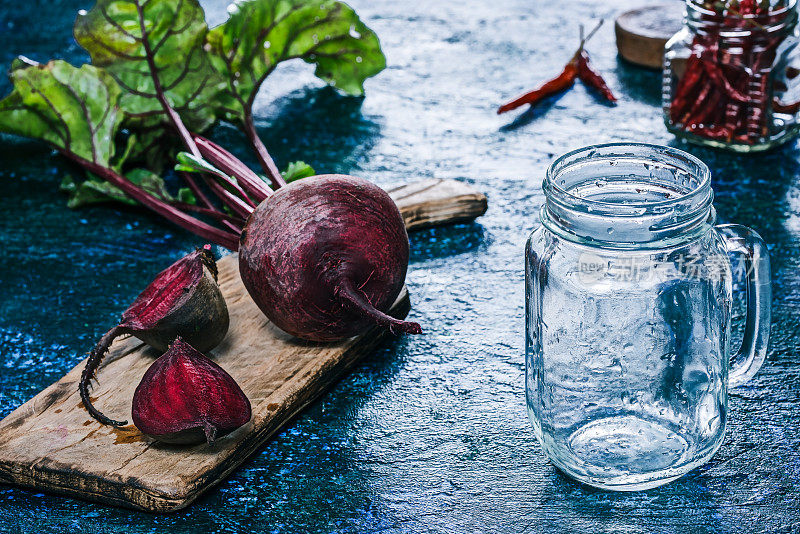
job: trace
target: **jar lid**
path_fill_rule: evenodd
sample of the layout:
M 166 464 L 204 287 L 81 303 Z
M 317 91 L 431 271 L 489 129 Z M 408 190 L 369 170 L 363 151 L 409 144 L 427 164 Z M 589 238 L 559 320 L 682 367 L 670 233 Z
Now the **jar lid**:
M 664 48 L 667 41 L 683 27 L 684 7 L 682 3 L 674 3 L 644 7 L 625 12 L 616 19 L 615 28 L 617 46 L 620 56 L 624 59 L 634 64 L 650 68 L 661 69 L 663 61 Z

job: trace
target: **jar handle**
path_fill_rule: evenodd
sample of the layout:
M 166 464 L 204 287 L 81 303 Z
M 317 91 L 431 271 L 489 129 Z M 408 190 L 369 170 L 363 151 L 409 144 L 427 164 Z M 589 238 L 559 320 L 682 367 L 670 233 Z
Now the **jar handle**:
M 746 272 L 746 317 L 744 335 L 741 346 L 737 353 L 730 358 L 729 387 L 735 387 L 742 385 L 748 381 L 758 372 L 765 360 L 769 341 L 771 310 L 771 289 L 770 266 L 768 251 L 763 239 L 753 229 L 740 225 L 720 225 L 716 227 L 724 241 L 728 252 L 742 255 Z

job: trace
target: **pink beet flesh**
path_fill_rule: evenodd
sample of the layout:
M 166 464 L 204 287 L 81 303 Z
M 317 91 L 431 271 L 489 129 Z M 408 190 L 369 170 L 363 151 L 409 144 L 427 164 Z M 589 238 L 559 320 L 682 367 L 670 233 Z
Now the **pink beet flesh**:
M 200 258 L 205 253 L 203 249 L 199 249 L 182 258 L 160 273 L 156 277 L 140 294 L 123 314 L 121 323 L 141 331 L 152 327 L 172 311 L 179 300 L 188 296 L 186 289 L 191 285 L 196 284 L 203 275 L 203 264 Z
M 295 336 L 312 341 L 335 341 L 361 333 L 375 323 L 397 332 L 421 333 L 419 324 L 396 320 L 385 314 L 397 298 L 404 284 L 409 257 L 409 243 L 403 220 L 395 204 L 385 191 L 363 179 L 341 175 L 325 175 L 300 180 L 282 188 L 258 206 L 249 219 L 240 239 L 240 274 L 248 292 L 267 317 L 281 329 Z
M 171 443 L 192 444 L 209 442 L 246 424 L 251 419 L 251 404 L 234 379 L 218 365 L 185 342 L 178 338 L 168 351 L 154 362 L 144 375 L 134 394 L 132 412 L 134 425 L 142 432 L 160 441 Z

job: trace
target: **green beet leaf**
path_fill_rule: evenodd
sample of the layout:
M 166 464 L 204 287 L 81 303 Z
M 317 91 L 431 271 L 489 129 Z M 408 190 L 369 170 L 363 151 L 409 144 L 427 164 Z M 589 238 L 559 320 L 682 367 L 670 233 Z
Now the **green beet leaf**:
M 64 152 L 104 166 L 109 165 L 114 153 L 114 138 L 122 117 L 118 104 L 121 92 L 115 80 L 101 69 L 86 64 L 77 68 L 64 61 L 58 60 L 43 64 L 17 60 L 13 63 L 10 75 L 13 86 L 13 92 L 0 102 L 0 131 L 41 140 Z
M 344 3 L 332 0 L 244 0 L 231 5 L 229 20 L 209 32 L 207 38 L 213 64 L 227 81 L 227 97 L 218 99 L 218 107 L 227 120 L 246 123 L 251 120 L 252 103 L 261 84 L 280 62 L 298 58 L 316 66 L 315 75 L 350 95 L 362 95 L 364 81 L 382 70 L 386 63 L 376 34 L 362 23 L 355 12 Z
M 316 174 L 315 170 L 309 165 L 302 161 L 296 161 L 288 164 L 287 169 L 281 173 L 287 183 L 289 183 L 304 178 L 315 176 Z
M 59 189 L 69 195 L 68 207 L 76 208 L 92 204 L 112 202 L 118 202 L 131 205 L 137 205 L 138 203 L 125 194 L 121 189 L 89 173 L 88 178 L 79 183 L 70 176 L 64 177 Z M 139 168 L 127 172 L 125 176 L 130 182 L 159 199 L 170 202 L 176 199 L 167 191 L 164 180 L 158 175 L 148 170 Z M 194 199 L 190 192 L 182 189 L 179 193 L 178 200 L 187 203 L 194 204 Z
M 224 82 L 209 62 L 204 46 L 207 29 L 203 11 L 196 0 L 98 0 L 92 9 L 80 12 L 74 27 L 75 38 L 90 54 L 94 65 L 103 67 L 113 75 L 123 90 L 121 105 L 132 120 L 132 126 L 143 132 L 157 131 L 170 122 L 164 104 L 170 105 L 179 115 L 189 129 L 201 132 L 216 121 L 215 112 L 210 103 L 224 86 Z
M 119 189 L 107 182 L 93 176 L 83 181 L 77 181 L 71 176 L 65 176 L 60 185 L 60 190 L 68 195 L 69 199 L 67 205 L 71 208 L 77 208 L 93 204 L 103 203 L 114 201 L 136 206 L 137 203 L 129 198 Z

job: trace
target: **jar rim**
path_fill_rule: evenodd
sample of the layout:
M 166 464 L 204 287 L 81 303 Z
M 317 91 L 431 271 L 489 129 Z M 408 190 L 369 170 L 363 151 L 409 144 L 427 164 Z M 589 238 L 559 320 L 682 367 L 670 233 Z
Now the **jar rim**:
M 756 20 L 760 18 L 787 14 L 797 6 L 797 0 L 788 0 L 787 5 L 775 10 L 771 10 L 766 13 L 758 14 L 737 15 L 744 20 Z M 691 0 L 685 0 L 688 9 L 690 8 L 695 11 L 704 15 L 713 16 L 720 16 L 717 12 L 713 10 L 707 9 Z
M 630 154 L 621 153 L 617 156 L 636 155 L 630 151 L 643 153 L 650 152 L 661 153 L 677 160 L 684 160 L 694 166 L 698 175 L 699 182 L 694 189 L 674 198 L 659 201 L 625 202 L 624 207 L 633 209 L 650 208 L 662 208 L 682 203 L 707 194 L 711 188 L 711 173 L 707 165 L 698 158 L 682 150 L 662 145 L 636 142 L 616 142 L 590 145 L 575 149 L 559 157 L 551 163 L 546 172 L 543 188 L 546 195 L 551 191 L 574 202 L 589 206 L 595 206 L 599 209 L 620 207 L 621 203 L 586 198 L 576 194 L 560 186 L 556 180 L 557 174 L 575 163 L 566 163 L 570 160 L 579 157 L 583 154 L 589 157 L 599 151 L 606 151 L 616 149 L 628 149 Z
M 788 0 L 785 6 L 763 13 L 756 13 L 743 15 L 739 14 L 728 14 L 724 15 L 712 9 L 708 9 L 696 3 L 692 0 L 685 0 L 686 9 L 685 18 L 685 23 L 697 31 L 706 31 L 713 28 L 720 32 L 720 37 L 734 38 L 759 34 L 767 35 L 790 31 L 797 23 L 797 0 Z M 744 21 L 750 24 L 741 26 L 735 22 Z
M 710 170 L 701 160 L 679 149 L 654 144 L 626 142 L 593 145 L 574 150 L 556 159 L 547 171 L 543 184 L 545 202 L 540 212 L 540 220 L 550 231 L 568 240 L 600 247 L 637 249 L 683 243 L 705 234 L 715 220 Z

